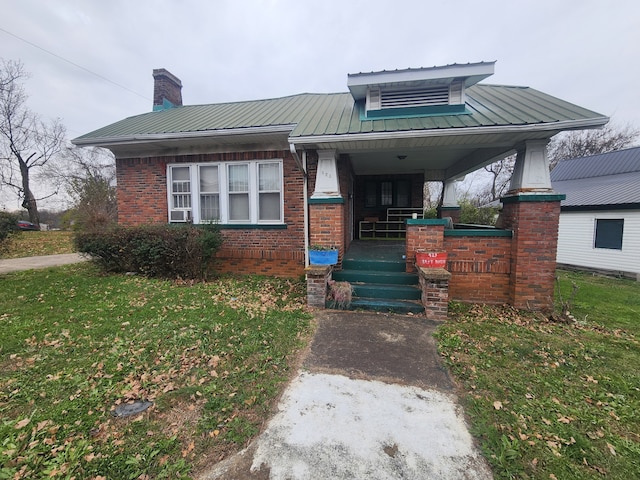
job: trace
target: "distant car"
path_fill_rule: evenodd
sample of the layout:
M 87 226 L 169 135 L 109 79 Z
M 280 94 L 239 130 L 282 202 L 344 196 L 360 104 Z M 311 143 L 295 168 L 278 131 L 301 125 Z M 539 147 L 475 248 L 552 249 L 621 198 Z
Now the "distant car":
M 20 230 L 31 231 L 38 231 L 40 230 L 40 226 L 31 222 L 27 221 L 19 220 L 17 223 L 17 225 Z

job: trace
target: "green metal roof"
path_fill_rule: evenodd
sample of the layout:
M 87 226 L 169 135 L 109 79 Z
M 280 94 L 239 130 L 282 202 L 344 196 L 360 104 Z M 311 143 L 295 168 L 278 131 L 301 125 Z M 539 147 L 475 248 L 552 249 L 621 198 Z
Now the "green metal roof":
M 361 119 L 361 104 L 355 102 L 350 93 L 316 94 L 301 94 L 281 98 L 218 104 L 183 106 L 130 117 L 74 139 L 73 143 L 80 145 L 102 145 L 163 136 L 177 137 L 181 135 L 216 133 L 223 134 L 227 131 L 260 129 L 289 132 L 290 141 L 295 143 L 296 139 L 326 136 L 348 136 L 353 134 L 434 131 L 445 129 L 470 129 L 485 127 L 548 125 L 550 130 L 556 125 L 563 125 L 559 129 L 578 128 L 583 125 L 596 126 L 609 120 L 602 115 L 527 87 L 488 85 L 477 84 L 466 89 L 466 113 L 394 118 Z

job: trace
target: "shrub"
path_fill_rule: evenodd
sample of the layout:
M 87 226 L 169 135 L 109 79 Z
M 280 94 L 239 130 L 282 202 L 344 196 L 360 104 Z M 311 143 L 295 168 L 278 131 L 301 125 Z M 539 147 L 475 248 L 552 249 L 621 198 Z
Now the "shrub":
M 75 242 L 79 252 L 90 254 L 101 267 L 110 272 L 135 272 L 151 277 L 193 279 L 206 279 L 213 258 L 222 243 L 222 238 L 216 225 L 195 226 L 189 225 L 145 225 L 134 227 L 115 227 L 102 232 L 78 232 L 75 236 Z
M 6 240 L 10 233 L 17 230 L 17 223 L 18 219 L 17 215 L 12 214 L 8 212 L 0 211 L 0 245 Z

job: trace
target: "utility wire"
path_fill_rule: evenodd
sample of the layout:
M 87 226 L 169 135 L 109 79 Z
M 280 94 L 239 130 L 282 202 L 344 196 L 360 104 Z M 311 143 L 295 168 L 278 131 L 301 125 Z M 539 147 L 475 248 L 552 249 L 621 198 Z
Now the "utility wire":
M 80 69 L 114 85 L 125 90 L 146 100 L 151 100 L 150 98 L 126 87 L 104 76 L 65 58 L 42 47 L 13 33 L 8 31 L 0 26 L 0 31 L 1 31 L 17 39 L 49 54 Z

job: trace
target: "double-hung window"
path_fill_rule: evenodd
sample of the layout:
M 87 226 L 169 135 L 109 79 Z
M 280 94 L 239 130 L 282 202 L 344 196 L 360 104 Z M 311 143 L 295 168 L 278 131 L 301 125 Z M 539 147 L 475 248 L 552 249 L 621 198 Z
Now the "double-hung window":
M 283 177 L 281 160 L 266 160 L 262 161 L 169 165 L 167 172 L 169 211 L 169 221 L 201 223 L 216 222 L 224 224 L 282 224 L 284 219 L 283 212 Z

